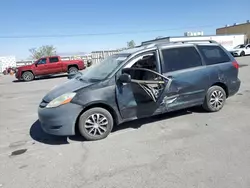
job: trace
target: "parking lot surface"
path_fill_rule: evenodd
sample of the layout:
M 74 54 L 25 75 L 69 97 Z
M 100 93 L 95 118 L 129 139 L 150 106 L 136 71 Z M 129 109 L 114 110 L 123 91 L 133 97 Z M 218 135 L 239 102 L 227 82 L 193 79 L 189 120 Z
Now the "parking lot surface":
M 105 187 L 134 188 L 164 188 L 168 187 L 175 188 L 185 188 L 189 187 L 204 188 L 250 188 L 250 126 L 249 122 L 250 110 L 250 57 L 236 58 L 240 64 L 240 77 L 242 84 L 238 94 L 228 99 L 223 109 L 217 113 L 206 113 L 198 109 L 190 109 L 123 124 L 106 139 L 94 142 L 84 142 L 79 136 L 69 137 L 55 137 L 43 133 L 37 120 L 37 108 L 43 96 L 56 85 L 67 81 L 67 77 L 63 76 L 53 78 L 36 80 L 31 82 L 14 82 L 14 76 L 0 76 L 0 187 L 13 188 L 54 188 L 58 187 L 63 188 L 79 187 L 94 188 Z

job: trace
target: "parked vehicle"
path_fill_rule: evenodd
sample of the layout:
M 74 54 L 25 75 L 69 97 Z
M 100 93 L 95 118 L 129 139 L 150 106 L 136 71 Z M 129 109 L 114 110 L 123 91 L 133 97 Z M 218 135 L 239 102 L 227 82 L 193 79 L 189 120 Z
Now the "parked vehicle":
M 171 43 L 159 43 L 139 47 L 120 52 L 109 57 L 85 70 L 83 74 L 78 74 L 73 78 L 63 84 L 58 86 L 49 92 L 42 100 L 39 106 L 38 114 L 41 125 L 44 131 L 50 134 L 57 135 L 74 135 L 77 129 L 86 140 L 98 140 L 107 137 L 113 128 L 123 122 L 173 111 L 195 106 L 201 106 L 209 112 L 216 112 L 222 109 L 227 98 L 236 94 L 240 87 L 241 82 L 238 77 L 238 71 L 239 65 L 232 55 L 223 47 L 219 44 L 213 41 L 196 42 L 189 41 L 185 42 Z
M 250 44 L 240 44 L 242 45 L 238 45 L 231 50 L 230 49 L 230 53 L 234 56 L 241 56 L 250 55 Z
M 18 68 L 16 74 L 16 78 L 19 80 L 29 81 L 33 80 L 36 76 L 42 76 L 55 74 L 66 73 L 71 73 L 69 74 L 75 73 L 86 68 L 83 61 L 81 60 L 61 60 L 61 56 L 52 56 L 50 57 L 44 57 L 39 59 L 32 64 L 19 67 Z
M 16 67 L 7 67 L 2 73 L 4 74 L 2 75 L 7 75 L 13 73 L 13 74 L 16 73 Z

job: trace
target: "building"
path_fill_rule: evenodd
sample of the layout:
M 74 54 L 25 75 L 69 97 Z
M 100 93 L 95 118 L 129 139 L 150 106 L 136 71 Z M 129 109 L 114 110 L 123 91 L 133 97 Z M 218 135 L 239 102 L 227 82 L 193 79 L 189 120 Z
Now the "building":
M 4 56 L 0 57 L 0 73 L 1 73 L 8 67 L 16 67 L 16 60 L 15 56 Z
M 187 31 L 189 32 L 185 32 L 184 35 L 185 36 L 203 36 L 204 34 L 204 32 L 203 31 L 193 32 Z
M 98 51 L 94 51 L 90 53 L 83 52 L 79 52 L 71 53 L 73 52 L 63 53 L 57 53 L 61 58 L 63 60 L 73 60 L 82 59 L 85 63 L 89 60 L 92 60 L 93 64 L 97 63 L 104 59 L 105 58 L 122 50 L 124 49 L 116 49 L 118 50 L 114 50 Z M 19 60 L 16 62 L 16 66 L 19 67 L 25 65 L 29 65 L 35 62 L 35 60 Z
M 57 53 L 58 56 L 60 56 L 62 60 L 72 60 L 83 59 L 81 60 L 88 61 L 86 60 L 91 59 L 91 55 L 90 53 L 82 52 L 66 52 L 62 53 Z
M 237 34 L 244 34 L 245 36 L 245 43 L 250 43 L 250 21 L 248 20 L 247 19 L 246 23 L 236 24 L 238 23 L 236 23 L 232 25 L 227 25 L 224 27 L 216 29 L 216 34 L 219 35 Z
M 145 41 L 140 44 L 145 45 L 146 45 L 158 42 L 173 42 L 184 41 L 193 40 L 197 41 L 202 40 L 213 40 L 219 43 L 227 49 L 229 50 L 238 45 L 244 43 L 245 37 L 245 35 L 243 34 L 237 34 L 233 35 L 212 35 L 194 36 L 177 36 L 165 37 L 157 39 L 146 41 Z
M 29 65 L 35 62 L 34 60 L 17 60 L 16 63 L 16 67 L 24 66 L 25 65 Z
M 116 53 L 117 53 L 123 49 L 116 49 L 118 50 L 113 50 L 97 51 L 92 51 L 91 54 L 91 59 L 93 63 L 94 64 L 99 62 L 105 58 Z

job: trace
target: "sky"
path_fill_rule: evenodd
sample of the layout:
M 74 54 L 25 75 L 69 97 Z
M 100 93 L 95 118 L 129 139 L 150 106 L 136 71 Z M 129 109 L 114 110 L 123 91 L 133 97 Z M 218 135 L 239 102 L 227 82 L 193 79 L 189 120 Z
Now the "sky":
M 14 55 L 18 59 L 25 59 L 29 57 L 29 49 L 39 47 L 43 45 L 54 45 L 59 53 L 90 52 L 96 50 L 105 50 L 126 47 L 128 41 L 133 40 L 139 45 L 142 41 L 154 39 L 159 36 L 183 36 L 185 31 L 203 31 L 205 35 L 215 34 L 217 28 L 225 26 L 226 24 L 243 23 L 250 18 L 250 4 L 249 0 L 241 0 L 240 3 L 232 0 L 209 0 L 207 1 L 189 0 L 106 0 L 9 0 L 0 0 L 0 56 Z

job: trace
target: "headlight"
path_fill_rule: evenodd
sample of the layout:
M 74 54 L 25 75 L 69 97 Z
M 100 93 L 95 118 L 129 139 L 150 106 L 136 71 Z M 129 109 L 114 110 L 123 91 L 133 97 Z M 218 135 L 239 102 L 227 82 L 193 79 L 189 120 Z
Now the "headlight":
M 66 93 L 56 98 L 49 103 L 46 107 L 46 108 L 50 108 L 57 107 L 61 105 L 66 104 L 70 102 L 71 102 L 71 101 L 76 94 L 77 93 L 71 92 L 73 93 Z

